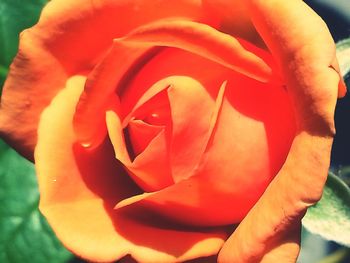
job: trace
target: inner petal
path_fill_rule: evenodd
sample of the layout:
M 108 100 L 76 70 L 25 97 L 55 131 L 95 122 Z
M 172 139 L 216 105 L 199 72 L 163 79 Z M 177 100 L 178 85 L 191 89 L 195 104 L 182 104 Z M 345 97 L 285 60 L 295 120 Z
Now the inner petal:
M 215 99 L 211 97 L 205 87 L 198 81 L 186 76 L 167 77 L 167 79 L 171 84 L 171 88 L 168 89 L 168 93 L 170 104 L 173 126 L 170 150 L 170 154 L 172 174 L 175 182 L 180 181 L 190 176 L 197 165 L 204 151 L 210 136 L 210 125 L 215 109 Z
M 271 87 L 240 75 L 233 74 L 228 78 L 217 120 L 204 154 L 200 164 L 193 175 L 163 190 L 146 195 L 136 196 L 123 201 L 117 205 L 117 208 L 133 205 L 151 210 L 183 223 L 194 225 L 208 225 L 229 224 L 240 221 L 257 201 L 272 179 L 277 173 L 283 164 L 288 153 L 295 134 L 295 124 L 293 112 L 287 93 L 282 87 Z
M 152 140 L 159 134 L 161 130 L 164 130 L 164 126 L 159 126 L 151 125 L 141 120 L 131 120 L 128 125 L 124 130 L 124 134 L 127 133 L 129 138 L 128 140 L 126 135 L 126 142 L 130 141 L 129 143 L 132 148 L 132 152 L 134 156 L 135 157 L 131 159 L 133 159 L 145 150 Z
M 166 89 L 162 89 L 167 85 L 164 86 L 155 84 L 143 95 L 136 105 L 133 110 L 123 121 L 124 133 L 128 151 L 130 156 L 133 161 L 139 155 L 143 153 L 147 148 L 151 142 L 162 130 L 166 130 L 168 135 L 172 126 L 168 99 Z M 167 153 L 167 146 L 165 146 Z
M 162 127 L 158 127 L 161 129 L 157 135 L 153 138 L 142 152 L 132 160 L 128 152 L 123 130 L 119 116 L 113 111 L 107 112 L 106 121 L 109 136 L 113 145 L 116 157 L 127 169 L 132 179 L 145 191 L 156 191 L 173 184 L 171 176 L 167 146 L 166 134 L 166 129 Z
M 177 182 L 190 176 L 198 164 L 209 139 L 211 131 L 210 127 L 216 110 L 216 98 L 210 93 L 218 93 L 219 87 L 212 87 L 208 89 L 199 82 L 189 76 L 169 76 L 157 82 L 149 89 L 145 93 L 136 104 L 132 113 L 127 116 L 124 121 L 132 118 L 152 121 L 156 121 L 158 125 L 164 125 L 168 131 L 167 146 L 165 154 L 169 155 L 170 160 L 171 174 L 174 181 Z M 134 138 L 132 139 L 129 133 L 130 146 L 134 145 L 133 139 L 139 140 L 142 138 L 135 138 L 138 135 L 134 134 Z M 169 87 L 156 94 L 154 93 L 158 91 L 163 87 Z M 138 159 L 144 158 L 138 155 Z M 155 97 L 149 98 L 152 94 Z M 164 99 L 164 95 L 168 97 Z M 140 86 L 139 81 L 137 86 Z M 206 84 L 211 85 L 211 82 Z M 153 114 L 158 117 L 152 116 Z M 138 104 L 145 103 L 142 105 Z
M 150 87 L 137 102 L 130 114 L 123 120 L 124 126 L 131 119 L 136 119 L 141 120 L 151 125 L 160 125 L 162 126 L 171 125 L 171 118 L 169 101 L 167 93 L 167 89 L 169 88 L 169 85 L 163 82 L 157 82 Z

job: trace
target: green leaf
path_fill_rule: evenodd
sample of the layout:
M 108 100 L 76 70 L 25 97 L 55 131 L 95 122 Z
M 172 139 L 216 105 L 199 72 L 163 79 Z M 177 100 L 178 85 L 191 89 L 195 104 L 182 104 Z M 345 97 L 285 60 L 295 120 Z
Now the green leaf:
M 47 0 L 0 0 L 0 88 L 1 88 L 6 77 L 9 66 L 18 49 L 18 43 L 19 33 L 25 28 L 31 27 L 34 23 L 35 24 L 39 16 L 41 10 L 45 3 L 47 3 Z
M 5 263 L 20 263 L 24 262 L 47 263 L 60 263 L 65 262 L 73 256 L 60 244 L 44 218 L 38 210 L 39 192 L 38 194 L 37 184 L 34 167 L 32 163 L 21 157 L 4 143 L 0 140 L 0 234 L 0 262 Z
M 336 44 L 337 54 L 337 58 L 339 62 L 340 70 L 343 76 L 348 89 L 350 89 L 350 38 L 348 38 L 341 41 Z
M 326 183 L 321 200 L 316 204 L 309 208 L 302 222 L 304 226 L 311 232 L 320 235 L 326 239 L 331 240 L 350 247 L 350 189 L 343 181 L 330 172 Z

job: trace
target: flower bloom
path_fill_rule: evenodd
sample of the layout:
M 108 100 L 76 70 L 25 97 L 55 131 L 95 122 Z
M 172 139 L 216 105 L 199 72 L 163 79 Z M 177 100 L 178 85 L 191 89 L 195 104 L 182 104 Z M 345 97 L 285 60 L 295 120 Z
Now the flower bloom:
M 123 0 L 77 1 L 53 0 L 44 9 L 38 24 L 22 33 L 19 51 L 6 82 L 1 103 L 0 122 L 1 133 L 15 148 L 30 159 L 34 155 L 41 195 L 40 208 L 65 246 L 81 257 L 94 261 L 113 261 L 128 255 L 141 262 L 171 262 L 218 255 L 220 262 L 294 262 L 299 252 L 300 221 L 307 208 L 320 198 L 327 173 L 334 129 L 333 116 L 337 95 L 344 95 L 344 84 L 339 76 L 333 41 L 323 21 L 301 1 L 264 0 L 232 1 L 190 0 L 168 1 Z

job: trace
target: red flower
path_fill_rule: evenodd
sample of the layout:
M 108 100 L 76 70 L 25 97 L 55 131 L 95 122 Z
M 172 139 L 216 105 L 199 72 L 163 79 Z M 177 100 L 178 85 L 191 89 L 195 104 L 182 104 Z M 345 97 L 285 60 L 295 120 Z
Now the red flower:
M 339 85 L 339 94 L 344 95 L 344 84 L 339 80 L 333 42 L 323 21 L 301 1 L 192 1 L 188 0 L 174 1 L 65 1 L 53 0 L 45 8 L 38 24 L 22 33 L 19 53 L 14 62 L 4 88 L 0 117 L 0 125 L 3 136 L 25 155 L 31 157 L 35 146 L 35 159 L 41 196 L 40 208 L 63 243 L 76 254 L 93 261 L 113 261 L 129 254 L 138 261 L 149 262 L 181 261 L 218 254 L 220 262 L 294 262 L 299 251 L 300 221 L 307 208 L 320 198 L 327 173 L 331 145 L 334 132 L 333 114 Z M 239 227 L 230 235 L 239 221 Z

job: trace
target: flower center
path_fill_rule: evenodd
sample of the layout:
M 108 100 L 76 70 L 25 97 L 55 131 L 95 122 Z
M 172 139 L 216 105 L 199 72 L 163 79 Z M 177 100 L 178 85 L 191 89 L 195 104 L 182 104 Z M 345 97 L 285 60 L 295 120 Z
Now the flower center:
M 165 122 L 166 124 L 167 118 L 168 118 L 166 113 L 162 110 L 160 108 L 160 110 L 153 112 L 146 116 L 143 120 L 145 122 L 152 125 L 164 125 Z
M 123 130 L 127 149 L 130 157 L 132 161 L 145 150 L 154 139 L 158 136 L 160 132 L 166 129 L 171 129 L 171 116 L 169 102 L 167 95 L 167 91 L 168 90 L 164 89 L 153 97 L 147 100 L 143 105 L 136 109 L 134 113 L 130 117 L 127 124 Z

